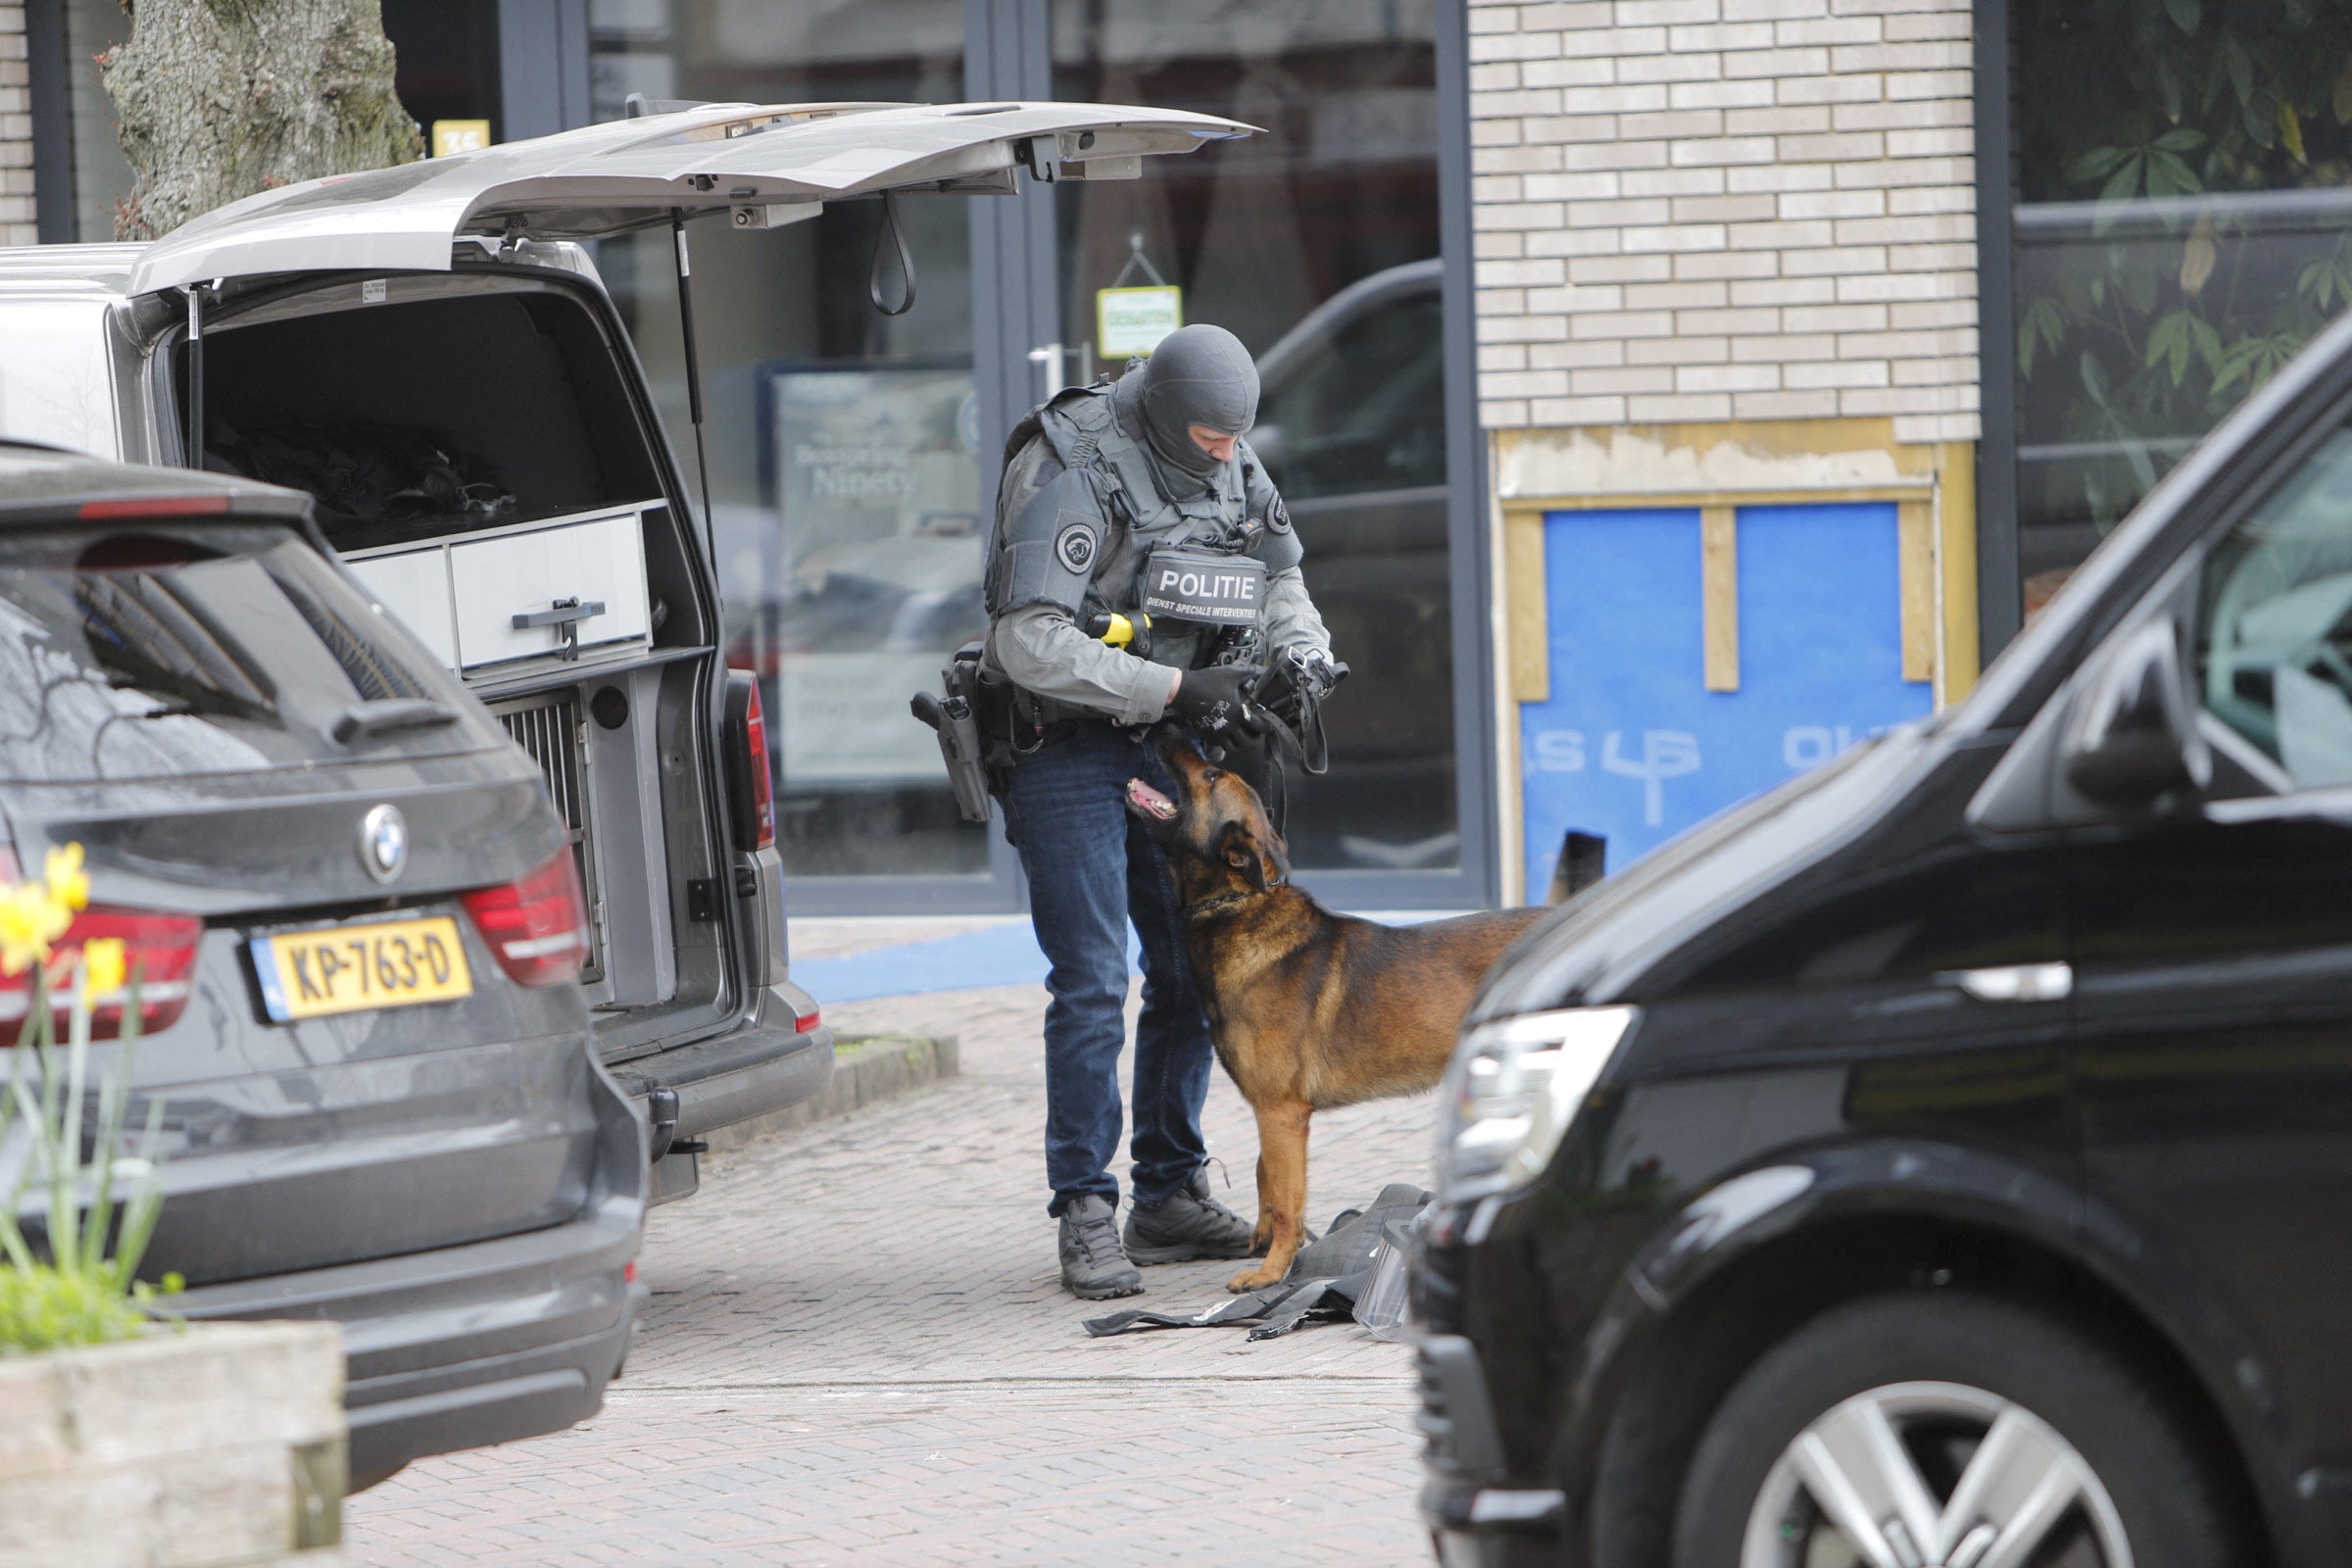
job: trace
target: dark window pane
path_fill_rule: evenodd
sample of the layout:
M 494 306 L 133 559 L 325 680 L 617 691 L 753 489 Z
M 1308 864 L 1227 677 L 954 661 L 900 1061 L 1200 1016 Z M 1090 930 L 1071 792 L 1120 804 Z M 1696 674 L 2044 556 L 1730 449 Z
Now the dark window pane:
M 491 122 L 491 140 L 502 139 L 499 119 L 501 88 L 496 7 L 469 0 L 381 0 L 384 32 L 396 51 L 396 90 L 404 107 L 424 131 L 429 150 L 434 122 L 448 120 L 485 120 Z
M 1338 321 L 1302 346 L 1296 363 L 1278 350 L 1266 356 L 1266 390 L 1253 442 L 1290 500 L 1444 484 L 1446 476 L 1443 336 L 1437 269 L 1407 268 L 1414 288 Z
M 2022 563 L 2028 606 L 2034 606 L 2185 452 L 2352 299 L 2352 100 L 2343 63 L 2352 56 L 2352 7 L 2334 0 L 2294 10 L 2155 0 L 2012 0 L 2018 471 Z

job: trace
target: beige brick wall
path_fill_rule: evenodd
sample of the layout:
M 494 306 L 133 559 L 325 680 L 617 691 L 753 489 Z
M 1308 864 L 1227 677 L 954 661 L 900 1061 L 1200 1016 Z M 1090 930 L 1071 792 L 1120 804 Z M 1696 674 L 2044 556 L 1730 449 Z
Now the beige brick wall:
M 1979 437 L 1970 0 L 1472 0 L 1468 9 L 1482 419 L 1489 428 L 1887 416 L 1899 442 L 1972 441 Z
M 32 135 L 27 68 L 24 8 L 22 3 L 0 0 L 0 245 L 30 245 L 38 240 L 33 197 Z

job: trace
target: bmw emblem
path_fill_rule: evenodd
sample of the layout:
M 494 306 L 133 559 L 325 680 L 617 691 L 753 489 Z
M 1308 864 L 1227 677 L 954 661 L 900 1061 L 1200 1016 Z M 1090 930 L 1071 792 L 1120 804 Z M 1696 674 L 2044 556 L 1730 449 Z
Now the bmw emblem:
M 368 811 L 362 820 L 360 835 L 361 859 L 371 877 L 380 883 L 392 883 L 404 869 L 408 854 L 409 840 L 405 818 L 397 807 L 380 803 Z

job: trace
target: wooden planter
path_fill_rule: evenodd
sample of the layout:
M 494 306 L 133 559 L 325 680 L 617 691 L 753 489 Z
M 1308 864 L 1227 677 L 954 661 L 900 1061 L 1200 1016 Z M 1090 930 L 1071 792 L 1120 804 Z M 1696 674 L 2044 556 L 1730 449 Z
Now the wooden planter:
M 346 1474 L 342 1349 L 337 1326 L 319 1323 L 239 1323 L 163 1330 L 134 1342 L 0 1360 L 0 1568 L 72 1564 L 75 1568 L 233 1568 L 278 1564 L 324 1568 L 339 1561 L 340 1511 Z

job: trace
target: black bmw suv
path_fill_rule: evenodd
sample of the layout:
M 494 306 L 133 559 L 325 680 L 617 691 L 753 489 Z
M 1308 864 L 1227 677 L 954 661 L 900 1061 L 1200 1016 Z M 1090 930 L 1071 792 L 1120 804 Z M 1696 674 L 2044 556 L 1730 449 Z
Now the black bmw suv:
M 2336 323 L 2165 480 L 1953 710 L 1870 745 L 1713 821 L 1572 901 L 1500 962 L 1474 1007 L 1441 1096 L 1438 1202 L 1414 1258 L 1429 1524 L 1444 1563 L 1697 1568 L 2320 1565 L 2352 1563 L 2352 319 Z

